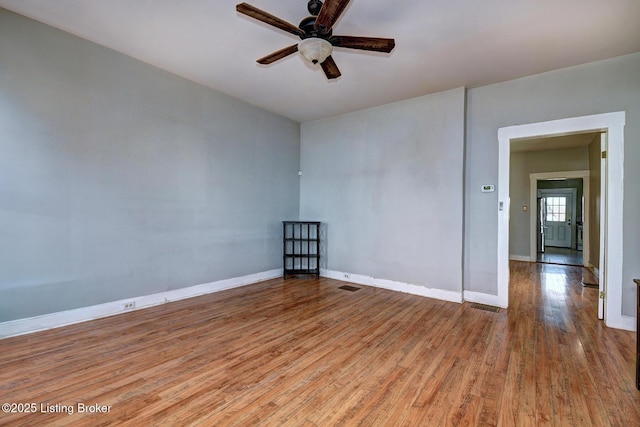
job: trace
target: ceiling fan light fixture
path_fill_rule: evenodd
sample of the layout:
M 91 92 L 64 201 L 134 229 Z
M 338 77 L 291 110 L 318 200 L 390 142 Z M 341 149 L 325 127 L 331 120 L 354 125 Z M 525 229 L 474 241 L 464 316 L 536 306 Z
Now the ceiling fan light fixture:
M 300 51 L 303 59 L 311 64 L 320 64 L 325 76 L 330 80 L 340 77 L 341 73 L 331 54 L 334 46 L 343 48 L 388 53 L 394 49 L 396 40 L 388 38 L 352 36 L 333 36 L 333 27 L 351 0 L 308 0 L 308 10 L 311 15 L 303 19 L 298 26 L 292 24 L 256 7 L 244 2 L 236 5 L 236 11 L 251 18 L 294 35 L 302 39 L 299 43 L 283 48 L 257 60 L 258 64 L 267 65 Z
M 315 37 L 309 37 L 298 43 L 298 51 L 301 53 L 305 60 L 313 64 L 323 63 L 332 53 L 333 46 L 326 40 Z

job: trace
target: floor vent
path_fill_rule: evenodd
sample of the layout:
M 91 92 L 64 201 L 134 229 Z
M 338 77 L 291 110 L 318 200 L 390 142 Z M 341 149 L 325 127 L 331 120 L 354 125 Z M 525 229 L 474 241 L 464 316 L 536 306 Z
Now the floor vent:
M 584 280 L 581 282 L 584 287 L 599 288 L 599 283 L 595 282 L 587 281 L 588 280 Z
M 598 288 L 599 286 L 599 280 L 598 276 L 591 271 L 591 269 L 587 268 L 583 268 L 582 277 L 582 285 L 588 287 L 593 287 Z
M 476 303 L 472 303 L 471 306 L 473 308 L 482 310 L 487 311 L 489 311 L 497 313 L 500 311 L 500 308 L 495 306 L 488 305 Z
M 351 292 L 354 292 L 361 289 L 357 287 L 346 285 L 342 286 L 338 288 L 344 290 Z

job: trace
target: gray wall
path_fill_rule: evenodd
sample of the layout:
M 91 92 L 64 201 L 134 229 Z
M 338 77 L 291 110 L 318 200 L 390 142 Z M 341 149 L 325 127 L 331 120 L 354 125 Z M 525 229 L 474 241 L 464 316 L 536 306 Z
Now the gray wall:
M 625 141 L 624 204 L 623 314 L 633 316 L 635 295 L 632 279 L 640 276 L 640 223 L 637 219 L 640 211 L 640 169 L 636 166 L 640 160 L 640 63 L 640 54 L 632 54 L 604 61 L 597 62 L 469 90 L 467 98 L 466 159 L 466 183 L 468 188 L 474 187 L 476 183 L 498 183 L 498 155 L 497 132 L 500 127 L 616 111 L 626 111 Z M 465 198 L 465 290 L 497 294 L 497 193 L 484 194 L 474 191 L 467 191 Z
M 466 99 L 461 89 L 301 125 L 295 123 L 95 45 L 0 9 L 0 321 L 111 301 L 280 267 L 280 219 L 299 216 L 326 221 L 329 226 L 328 268 L 459 291 L 464 264 L 464 289 L 496 295 L 497 193 L 480 193 L 480 184 L 497 184 L 498 160 L 497 132 L 499 127 L 622 110 L 626 111 L 625 146 L 623 314 L 634 315 L 635 290 L 631 278 L 640 277 L 640 167 L 640 53 L 468 90 Z M 305 172 L 300 189 L 296 172 L 301 161 Z
M 107 49 L 0 9 L 0 322 L 101 303 L 281 268 L 281 219 L 299 217 L 299 124 L 203 87 Z
M 356 112 L 318 121 L 303 123 L 301 127 L 301 166 L 304 172 L 301 182 L 301 218 L 319 220 L 327 224 L 327 269 L 346 272 L 433 288 L 460 292 L 462 283 L 463 200 L 464 88 L 450 91 Z
M 557 150 L 550 150 L 527 152 L 517 152 L 511 153 L 510 183 L 510 196 L 511 202 L 509 243 L 511 255 L 530 257 L 530 215 L 536 215 L 537 206 L 530 206 L 530 173 L 536 173 L 581 170 L 589 170 L 588 146 L 580 147 Z M 577 195 L 576 206 L 576 217 L 580 216 L 580 212 L 582 192 L 582 180 L 572 180 L 579 181 L 580 190 Z M 538 188 L 556 188 L 552 184 L 545 186 L 544 181 L 539 181 Z M 522 211 L 522 206 L 528 206 L 527 212 Z M 564 187 L 573 187 L 573 185 L 560 184 Z M 562 183 L 565 181 L 553 181 L 550 183 Z M 575 188 L 579 188 L 576 183 Z

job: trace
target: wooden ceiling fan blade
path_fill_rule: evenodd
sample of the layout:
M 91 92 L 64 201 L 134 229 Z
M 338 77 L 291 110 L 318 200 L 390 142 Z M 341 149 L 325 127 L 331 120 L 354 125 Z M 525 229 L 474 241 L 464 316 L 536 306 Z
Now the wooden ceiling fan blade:
M 328 56 L 325 61 L 320 64 L 325 74 L 328 79 L 335 79 L 341 76 L 341 73 L 332 57 L 333 56 Z
M 278 60 L 297 52 L 298 50 L 298 46 L 297 44 L 289 46 L 277 51 L 257 60 L 257 62 L 261 64 L 266 65 L 270 64 Z
M 302 36 L 304 33 L 301 29 L 296 26 L 277 17 L 244 2 L 237 5 L 236 9 L 238 12 L 270 25 L 298 36 Z
M 319 13 L 314 26 L 316 30 L 322 33 L 328 32 L 333 26 L 349 3 L 351 0 L 325 0 L 323 5 Z
M 353 36 L 332 36 L 329 41 L 335 46 L 339 47 L 364 50 L 390 53 L 395 46 L 395 40 L 386 38 L 363 37 Z

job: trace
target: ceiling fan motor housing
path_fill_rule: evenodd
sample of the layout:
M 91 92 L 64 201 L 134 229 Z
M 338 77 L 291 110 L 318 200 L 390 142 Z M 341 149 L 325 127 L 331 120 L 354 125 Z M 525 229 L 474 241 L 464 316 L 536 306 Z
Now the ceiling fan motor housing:
M 304 33 L 303 35 L 300 35 L 301 39 L 313 37 L 317 37 L 327 39 L 332 35 L 332 30 L 322 33 L 316 30 L 314 26 L 316 21 L 316 16 L 310 16 L 305 18 L 300 22 L 299 27 Z

